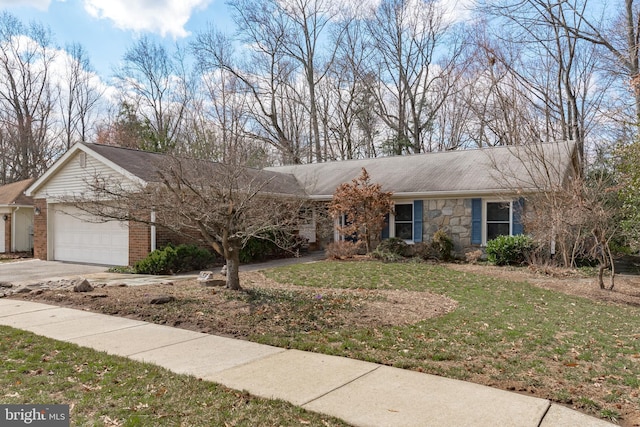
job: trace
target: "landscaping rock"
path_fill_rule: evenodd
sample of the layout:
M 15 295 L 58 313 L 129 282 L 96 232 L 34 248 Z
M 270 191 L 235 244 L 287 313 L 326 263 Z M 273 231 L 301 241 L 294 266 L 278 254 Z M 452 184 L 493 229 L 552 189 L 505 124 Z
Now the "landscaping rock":
M 201 271 L 197 280 L 201 285 L 210 287 L 215 286 L 223 286 L 226 284 L 226 280 L 216 279 L 212 271 Z
M 149 304 L 165 304 L 170 302 L 175 301 L 175 297 L 166 295 L 161 295 L 159 296 L 153 297 L 149 300 Z
M 90 284 L 87 279 L 79 279 L 72 281 L 73 291 L 76 292 L 90 292 L 94 289 Z
M 13 286 L 13 284 L 9 282 L 0 281 L 0 288 L 12 288 Z

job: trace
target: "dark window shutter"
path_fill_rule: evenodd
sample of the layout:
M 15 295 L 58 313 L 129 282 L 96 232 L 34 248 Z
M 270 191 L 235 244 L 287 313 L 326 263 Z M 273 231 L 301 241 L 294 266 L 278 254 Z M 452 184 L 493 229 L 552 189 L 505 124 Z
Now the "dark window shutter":
M 388 239 L 389 237 L 389 214 L 388 212 L 385 216 L 385 221 L 384 226 L 382 230 L 381 237 L 383 239 Z
M 423 222 L 423 200 L 414 200 L 413 206 L 414 204 L 413 233 L 413 242 L 422 242 Z
M 512 235 L 520 235 L 524 233 L 524 229 L 522 221 L 523 212 L 524 208 L 524 198 L 520 198 L 513 202 L 512 221 Z
M 478 198 L 471 199 L 471 215 L 472 219 L 471 224 L 471 244 L 482 244 L 482 199 Z

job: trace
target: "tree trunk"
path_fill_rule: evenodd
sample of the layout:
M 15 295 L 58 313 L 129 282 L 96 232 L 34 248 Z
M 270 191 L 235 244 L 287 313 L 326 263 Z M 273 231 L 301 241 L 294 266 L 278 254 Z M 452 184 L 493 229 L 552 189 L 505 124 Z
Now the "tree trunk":
M 228 242 L 225 248 L 225 259 L 227 268 L 226 277 L 226 284 L 227 288 L 234 290 L 242 290 L 242 287 L 240 286 L 239 273 L 239 267 L 240 263 L 239 256 L 241 246 L 237 242 Z

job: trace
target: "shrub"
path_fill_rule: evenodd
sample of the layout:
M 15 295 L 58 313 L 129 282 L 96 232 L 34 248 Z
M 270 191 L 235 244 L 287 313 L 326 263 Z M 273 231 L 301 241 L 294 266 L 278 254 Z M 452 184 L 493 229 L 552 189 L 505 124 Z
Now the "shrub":
M 518 265 L 526 262 L 530 253 L 534 250 L 534 243 L 531 237 L 522 235 L 516 236 L 499 236 L 491 241 L 487 242 L 486 252 L 488 261 L 497 265 Z
M 437 258 L 444 261 L 449 261 L 453 258 L 452 253 L 454 246 L 452 239 L 444 230 L 440 229 L 434 233 L 431 243 L 432 248 Z
M 482 250 L 478 249 L 473 251 L 467 252 L 465 254 L 465 258 L 467 263 L 475 264 L 482 258 L 483 254 L 484 254 Z
M 299 235 L 294 234 L 281 230 L 273 229 L 261 237 L 251 236 L 240 251 L 239 257 L 241 263 L 247 263 L 274 258 L 283 258 L 300 252 L 307 244 L 307 239 Z
M 404 261 L 405 257 L 401 255 L 391 252 L 387 251 L 383 251 L 377 248 L 370 254 L 374 259 L 380 260 L 384 262 L 397 262 Z
M 180 245 L 176 247 L 170 244 L 163 248 L 152 251 L 146 258 L 137 262 L 134 267 L 135 272 L 139 274 L 174 274 L 182 272 L 197 270 L 205 268 L 214 261 L 214 256 L 207 250 L 194 245 Z
M 342 259 L 351 258 L 361 252 L 361 244 L 350 241 L 336 241 L 328 244 L 325 249 L 325 253 L 328 259 Z
M 391 238 L 383 240 L 377 246 L 375 251 L 380 253 L 385 252 L 402 257 L 408 256 L 410 249 L 408 244 L 402 239 L 393 237 L 395 238 Z
M 279 249 L 271 240 L 262 239 L 255 237 L 251 237 L 240 251 L 239 257 L 241 263 L 248 263 L 256 261 L 261 261 L 277 253 Z
M 412 256 L 417 257 L 423 260 L 428 260 L 436 258 L 434 251 L 434 249 L 430 243 L 422 242 L 418 242 L 413 245 L 409 246 Z

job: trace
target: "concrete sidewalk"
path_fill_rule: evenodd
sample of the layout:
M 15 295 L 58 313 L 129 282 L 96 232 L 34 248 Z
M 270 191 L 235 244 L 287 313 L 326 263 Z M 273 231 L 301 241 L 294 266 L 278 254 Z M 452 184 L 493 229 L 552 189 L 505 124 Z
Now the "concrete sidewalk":
M 0 324 L 30 331 L 37 334 L 137 360 L 156 364 L 178 373 L 191 375 L 267 398 L 279 398 L 313 411 L 335 416 L 357 426 L 469 426 L 586 427 L 607 426 L 611 424 L 542 399 L 460 381 L 345 358 L 280 348 L 89 312 L 18 300 L 0 299 Z

